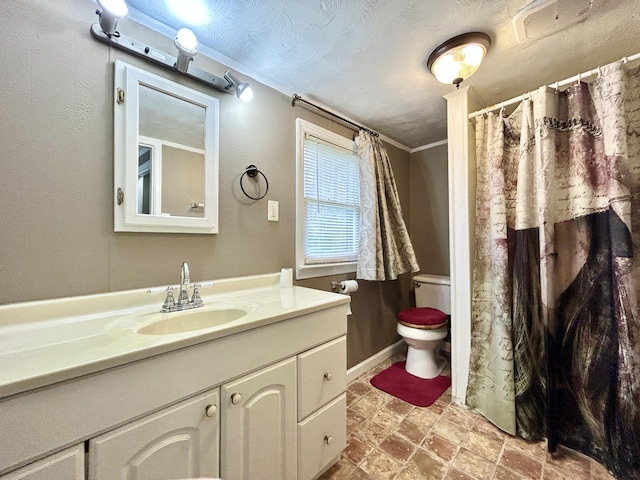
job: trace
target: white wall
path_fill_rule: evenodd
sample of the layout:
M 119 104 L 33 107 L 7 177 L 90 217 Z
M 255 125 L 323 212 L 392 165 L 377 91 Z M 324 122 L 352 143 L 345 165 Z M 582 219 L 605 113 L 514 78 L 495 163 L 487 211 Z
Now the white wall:
M 451 257 L 451 286 L 452 304 L 451 341 L 452 395 L 453 401 L 459 404 L 465 404 L 469 368 L 470 350 L 472 282 L 475 236 L 475 190 L 476 186 L 475 133 L 468 121 L 468 113 L 479 108 L 473 92 L 466 86 L 446 96 L 448 116 L 449 196 L 450 243 Z

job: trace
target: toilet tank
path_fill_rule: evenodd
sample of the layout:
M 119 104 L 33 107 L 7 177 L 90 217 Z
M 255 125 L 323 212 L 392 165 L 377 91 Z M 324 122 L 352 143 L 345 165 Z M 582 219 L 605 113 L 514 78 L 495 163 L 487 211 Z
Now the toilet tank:
M 451 312 L 450 277 L 445 276 L 421 274 L 413 277 L 416 307 L 429 307 L 438 309 L 450 316 Z

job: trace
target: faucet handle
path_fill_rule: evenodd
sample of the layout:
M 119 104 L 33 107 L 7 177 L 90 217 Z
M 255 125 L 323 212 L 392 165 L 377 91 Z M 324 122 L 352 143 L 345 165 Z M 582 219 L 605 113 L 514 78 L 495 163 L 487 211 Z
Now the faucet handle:
M 161 309 L 161 312 L 170 312 L 174 310 L 175 308 L 175 300 L 173 296 L 173 287 L 169 285 L 166 289 L 167 294 L 164 302 Z
M 191 300 L 191 304 L 195 307 L 199 307 L 203 305 L 203 301 L 200 295 L 199 290 L 202 285 L 200 284 L 202 283 L 195 283 L 191 286 L 193 287 L 193 292 Z

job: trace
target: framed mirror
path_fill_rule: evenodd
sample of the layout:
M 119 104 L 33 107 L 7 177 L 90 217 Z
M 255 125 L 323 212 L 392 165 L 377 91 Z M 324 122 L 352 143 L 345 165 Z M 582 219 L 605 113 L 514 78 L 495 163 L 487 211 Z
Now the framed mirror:
M 114 187 L 115 193 L 114 228 L 115 232 L 218 233 L 218 192 L 219 108 L 217 99 L 120 61 L 115 61 L 114 145 Z

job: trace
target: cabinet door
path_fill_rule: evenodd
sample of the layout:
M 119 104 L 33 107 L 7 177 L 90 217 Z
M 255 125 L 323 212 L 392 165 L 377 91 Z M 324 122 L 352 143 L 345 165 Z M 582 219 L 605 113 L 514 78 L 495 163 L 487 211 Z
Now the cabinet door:
M 138 420 L 91 440 L 89 444 L 89 480 L 112 480 L 116 479 L 139 480 L 162 480 L 201 477 L 217 477 L 219 473 L 219 394 L 217 389 L 190 399 Z
M 244 377 L 221 387 L 222 421 L 221 454 L 221 478 L 235 480 L 276 479 L 296 479 L 297 448 L 296 431 L 296 359 L 291 358 Z
M 54 479 L 77 480 L 84 480 L 84 445 L 79 445 L 45 458 L 2 476 L 0 476 L 0 480 L 50 480 Z

